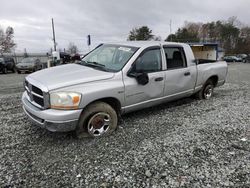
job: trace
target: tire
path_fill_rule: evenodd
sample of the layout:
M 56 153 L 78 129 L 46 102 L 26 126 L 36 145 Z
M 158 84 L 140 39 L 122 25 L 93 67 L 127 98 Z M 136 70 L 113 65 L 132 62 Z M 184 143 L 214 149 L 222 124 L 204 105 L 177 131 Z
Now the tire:
M 198 98 L 200 100 L 204 99 L 206 100 L 210 99 L 213 95 L 214 88 L 214 84 L 213 84 L 212 80 L 208 80 L 200 91 L 196 94 L 196 98 Z
M 20 74 L 21 74 L 21 71 L 17 70 L 17 73 Z
M 12 71 L 14 74 L 16 72 L 15 68 L 13 68 Z
M 86 107 L 81 115 L 76 131 L 76 136 L 79 138 L 86 137 L 86 135 L 90 136 L 91 137 L 101 137 L 109 135 L 116 130 L 118 121 L 117 113 L 116 112 L 109 104 L 102 102 L 95 102 Z
M 4 67 L 3 70 L 3 74 L 7 74 L 7 72 L 8 72 L 6 67 Z

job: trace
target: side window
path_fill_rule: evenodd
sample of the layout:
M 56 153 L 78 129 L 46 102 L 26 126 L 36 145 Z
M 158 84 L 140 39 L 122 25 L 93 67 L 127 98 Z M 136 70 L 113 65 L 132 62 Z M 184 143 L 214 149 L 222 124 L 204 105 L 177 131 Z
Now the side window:
M 186 66 L 186 60 L 185 55 L 183 49 L 184 48 L 174 47 L 164 47 L 164 50 L 167 63 L 167 69 L 172 69 L 185 68 Z
M 161 71 L 162 69 L 162 62 L 160 49 L 153 49 L 145 52 L 136 60 L 134 68 L 136 72 L 145 72 L 147 73 Z

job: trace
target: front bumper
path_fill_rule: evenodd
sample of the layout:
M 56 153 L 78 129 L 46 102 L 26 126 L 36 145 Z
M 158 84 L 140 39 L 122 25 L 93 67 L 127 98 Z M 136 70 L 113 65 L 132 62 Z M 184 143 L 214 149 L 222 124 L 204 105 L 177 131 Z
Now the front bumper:
M 35 69 L 32 67 L 16 67 L 17 71 L 33 71 Z
M 23 109 L 26 114 L 29 118 L 31 122 L 37 125 L 42 128 L 44 128 L 50 131 L 55 132 L 66 132 L 70 131 L 75 130 L 82 110 L 60 110 L 50 109 L 42 110 L 36 107 L 28 101 L 26 92 L 24 92 L 22 96 Z

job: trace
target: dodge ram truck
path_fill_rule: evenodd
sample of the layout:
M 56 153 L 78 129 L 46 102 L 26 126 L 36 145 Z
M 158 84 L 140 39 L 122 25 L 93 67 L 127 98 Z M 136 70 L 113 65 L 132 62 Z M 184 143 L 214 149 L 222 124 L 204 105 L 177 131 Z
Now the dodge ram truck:
M 87 134 L 93 137 L 99 137 L 108 135 L 114 131 L 117 127 L 118 119 L 122 114 L 170 101 L 194 95 L 200 99 L 210 99 L 213 94 L 214 88 L 222 85 L 225 83 L 227 72 L 227 64 L 223 61 L 211 62 L 199 64 L 195 58 L 191 48 L 188 44 L 151 41 L 131 42 L 102 44 L 86 55 L 82 60 L 75 64 L 69 64 L 50 68 L 33 73 L 26 77 L 24 83 L 25 91 L 22 96 L 23 109 L 31 121 L 41 127 L 54 132 L 76 131 L 77 135 Z

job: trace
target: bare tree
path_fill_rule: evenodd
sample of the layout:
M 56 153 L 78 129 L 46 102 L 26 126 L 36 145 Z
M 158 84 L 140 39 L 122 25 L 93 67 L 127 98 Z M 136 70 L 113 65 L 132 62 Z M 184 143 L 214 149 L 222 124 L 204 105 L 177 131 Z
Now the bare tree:
M 184 28 L 186 28 L 189 32 L 194 33 L 195 33 L 199 34 L 201 31 L 203 23 L 197 22 L 199 23 L 185 21 L 184 24 Z
M 7 27 L 6 31 L 4 33 L 4 31 L 0 26 L 0 53 L 12 52 L 10 51 L 17 45 L 14 42 L 13 38 L 14 36 L 14 29 L 11 27 Z
M 79 51 L 77 46 L 72 42 L 70 42 L 68 46 L 67 52 L 71 54 L 75 54 L 79 52 L 77 51 Z

